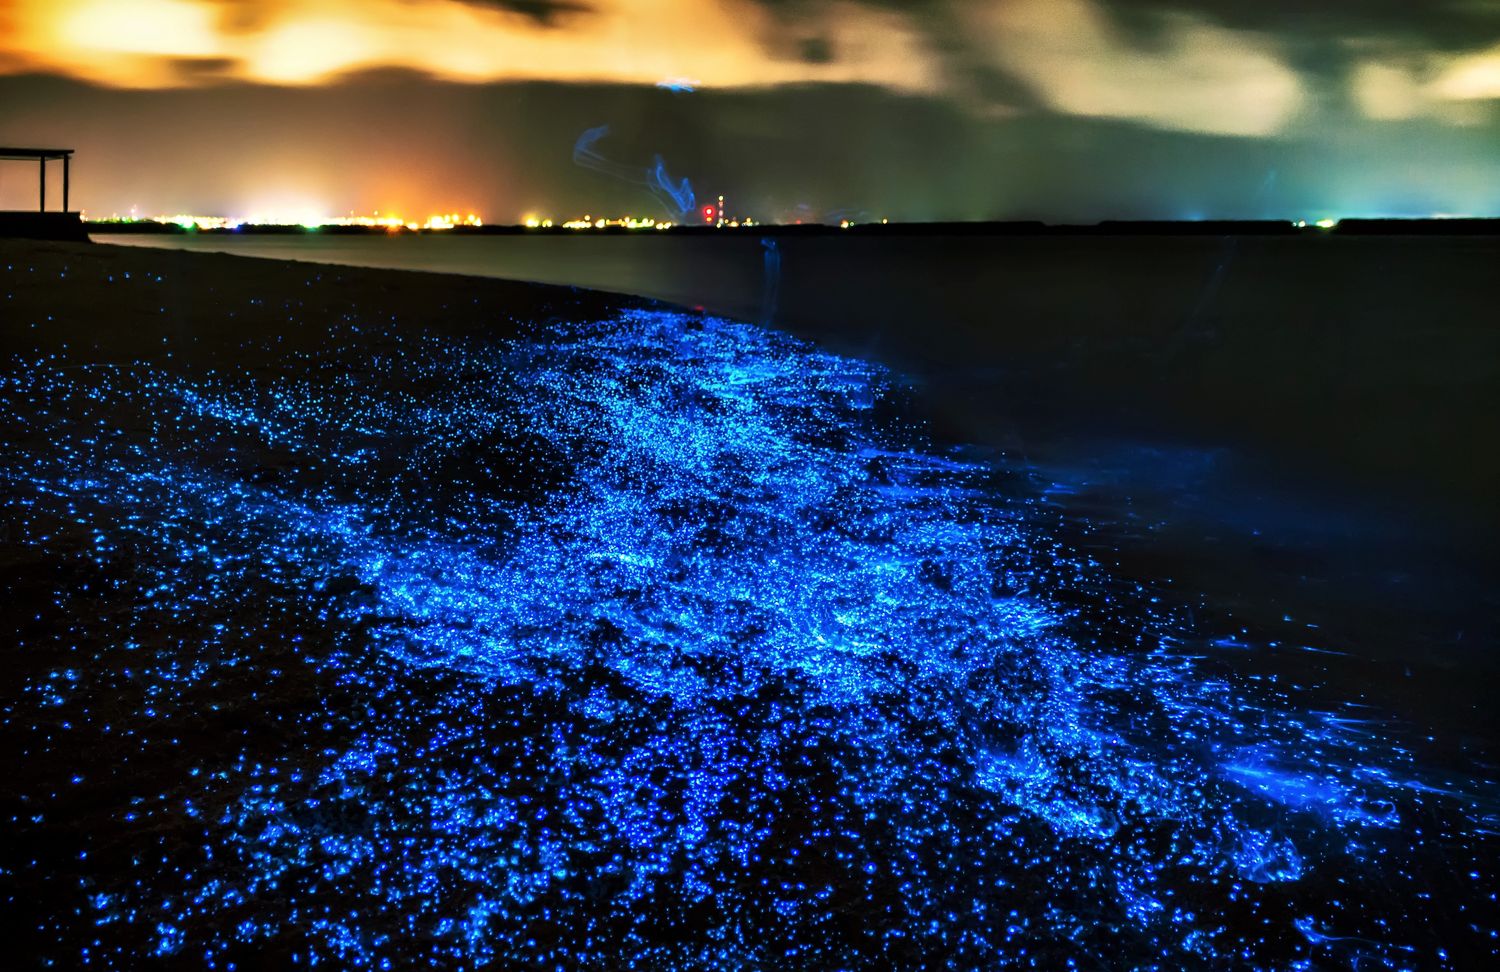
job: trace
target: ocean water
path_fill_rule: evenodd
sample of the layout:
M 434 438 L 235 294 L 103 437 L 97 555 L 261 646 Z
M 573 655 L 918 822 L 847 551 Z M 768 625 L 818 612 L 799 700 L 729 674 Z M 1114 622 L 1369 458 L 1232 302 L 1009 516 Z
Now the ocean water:
M 1500 245 L 1482 238 L 1282 237 L 797 237 L 620 235 L 359 237 L 311 234 L 288 236 L 98 236 L 100 241 L 354 265 L 501 277 L 639 295 L 792 332 L 854 357 L 881 362 L 920 387 L 922 400 L 963 439 L 1051 456 L 1067 453 L 1063 443 L 1134 438 L 1150 444 L 1243 450 L 1259 464 L 1291 469 L 1306 487 L 1328 477 L 1340 496 L 1400 497 L 1455 512 L 1465 531 L 1500 523 L 1491 499 L 1500 487 L 1500 462 L 1485 445 L 1500 431 L 1500 336 L 1491 323 L 1496 292 L 1491 273 Z
M 1129 567 L 1145 578 L 1177 577 L 1219 601 L 1257 610 L 1270 625 L 1289 613 L 1339 633 L 1348 648 L 1387 667 L 1358 678 L 1421 716 L 1452 719 L 1491 739 L 1498 727 L 1484 699 L 1495 673 L 1500 553 L 1500 331 L 1493 326 L 1495 243 L 1481 238 L 1164 238 L 782 237 L 771 250 L 758 238 L 647 236 L 444 237 L 248 236 L 98 237 L 104 241 L 378 267 L 503 277 L 640 295 L 786 331 L 842 354 L 889 368 L 912 392 L 914 405 L 941 439 L 994 449 L 1048 481 L 1054 496 L 1139 542 L 1118 544 Z M 1442 686 L 1410 691 L 1405 672 L 1426 667 Z
M 1254 285 L 1381 259 L 1385 252 L 1282 252 L 1212 241 L 1106 263 L 1095 247 L 1042 256 L 948 245 L 866 252 L 741 240 L 695 250 L 693 240 L 170 238 L 176 244 L 602 286 L 721 309 L 742 321 L 664 307 L 593 321 L 554 320 L 494 341 L 341 321 L 314 354 L 250 372 L 11 361 L 0 387 L 15 435 L 4 459 L 7 577 L 29 591 L 5 730 L 19 760 L 12 834 L 26 842 L 23 952 L 67 965 L 117 966 L 144 953 L 184 968 L 252 962 L 597 967 L 1477 968 L 1497 957 L 1497 794 L 1483 455 L 1441 456 L 1485 429 L 1487 332 L 1441 309 L 1422 319 L 1378 284 L 1343 318 Z M 1424 272 L 1461 289 L 1467 251 L 1443 251 Z

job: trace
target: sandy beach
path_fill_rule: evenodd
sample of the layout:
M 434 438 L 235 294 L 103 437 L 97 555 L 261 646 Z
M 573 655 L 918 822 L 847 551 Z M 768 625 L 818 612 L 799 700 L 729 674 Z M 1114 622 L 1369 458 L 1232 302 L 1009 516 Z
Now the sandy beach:
M 1275 601 L 1244 615 L 1189 577 L 1152 580 L 1127 539 L 1159 529 L 1130 510 L 1080 509 L 1063 484 L 1001 454 L 935 436 L 896 374 L 784 333 L 632 298 L 507 281 L 98 246 L 0 242 L 5 453 L 0 463 L 0 579 L 9 672 L 1 696 L 4 928 L 18 966 L 405 966 L 601 968 L 1055 967 L 1071 958 L 1188 968 L 1230 953 L 1257 967 L 1289 967 L 1328 955 L 1396 966 L 1416 955 L 1484 953 L 1497 807 L 1481 741 L 1394 715 L 1349 675 L 1425 668 L 1413 660 L 1352 658 L 1348 632 L 1327 631 Z
M 253 366 L 326 347 L 332 330 L 343 320 L 374 320 L 456 334 L 504 335 L 517 324 L 555 315 L 595 316 L 618 305 L 588 291 L 465 277 L 462 293 L 456 293 L 451 276 L 321 267 L 270 260 L 247 260 L 214 254 L 183 254 L 84 244 L 0 240 L 0 265 L 6 269 L 4 353 L 60 355 L 70 363 L 176 362 L 178 366 Z

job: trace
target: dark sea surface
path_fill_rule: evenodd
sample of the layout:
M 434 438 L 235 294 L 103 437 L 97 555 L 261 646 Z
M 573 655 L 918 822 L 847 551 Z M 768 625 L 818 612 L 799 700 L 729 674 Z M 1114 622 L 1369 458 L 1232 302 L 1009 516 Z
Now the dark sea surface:
M 5 459 L 7 583 L 45 603 L 43 567 L 75 581 L 21 630 L 33 656 L 6 702 L 7 745 L 28 755 L 10 822 L 37 849 L 3 876 L 58 912 L 9 930 L 33 954 L 71 965 L 308 963 L 588 968 L 1486 968 L 1500 955 L 1500 798 L 1495 701 L 1497 335 L 1488 241 L 1283 239 L 1036 240 L 757 238 L 203 237 L 111 240 L 282 258 L 536 280 L 631 293 L 710 312 L 640 306 L 457 335 L 358 314 L 243 368 L 166 358 L 109 363 L 13 359 L 1 385 L 16 437 Z M 85 730 L 139 755 L 133 779 L 112 776 L 110 751 L 66 742 Z
M 783 237 L 769 249 L 758 237 L 583 236 L 530 237 L 122 236 L 99 240 L 280 258 L 531 280 L 639 295 L 789 331 L 837 352 L 887 366 L 914 390 L 918 408 L 945 440 L 993 448 L 1033 469 L 1068 506 L 1138 539 L 1143 576 L 1180 583 L 1277 619 L 1289 613 L 1349 642 L 1339 647 L 1390 666 L 1364 687 L 1492 739 L 1500 730 L 1488 693 L 1497 688 L 1500 584 L 1500 320 L 1499 243 L 1488 238 L 1165 238 Z M 1444 687 L 1406 685 L 1412 665 L 1430 669 Z

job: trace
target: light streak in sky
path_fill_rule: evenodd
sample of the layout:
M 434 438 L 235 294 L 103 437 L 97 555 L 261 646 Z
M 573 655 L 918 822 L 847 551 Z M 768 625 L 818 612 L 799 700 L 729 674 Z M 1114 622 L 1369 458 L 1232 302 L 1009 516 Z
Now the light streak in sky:
M 660 156 L 655 157 L 652 164 L 644 169 L 612 161 L 594 146 L 610 134 L 610 126 L 604 125 L 587 130 L 577 139 L 573 151 L 573 160 L 575 164 L 648 190 L 671 215 L 674 220 L 681 221 L 696 208 L 696 199 L 690 182 L 686 177 L 675 181 L 667 172 L 664 161 Z

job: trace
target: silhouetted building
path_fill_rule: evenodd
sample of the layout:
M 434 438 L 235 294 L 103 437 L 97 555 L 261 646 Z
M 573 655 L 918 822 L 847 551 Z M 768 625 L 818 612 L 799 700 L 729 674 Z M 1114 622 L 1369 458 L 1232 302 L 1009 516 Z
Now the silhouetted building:
M 78 214 L 70 211 L 69 206 L 72 149 L 0 147 L 0 162 L 36 162 L 38 166 L 38 206 L 36 211 L 0 211 L 0 236 L 48 239 L 87 239 Z M 47 212 L 47 184 L 48 162 L 62 161 L 61 210 L 56 212 Z

